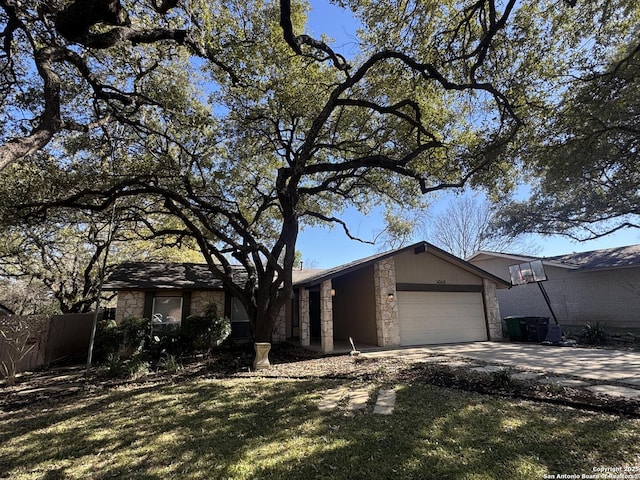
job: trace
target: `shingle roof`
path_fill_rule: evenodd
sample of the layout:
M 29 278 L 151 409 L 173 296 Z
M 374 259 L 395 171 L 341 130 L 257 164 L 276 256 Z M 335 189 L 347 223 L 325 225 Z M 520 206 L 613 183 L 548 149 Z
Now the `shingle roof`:
M 300 274 L 294 276 L 294 284 L 299 285 L 316 284 L 328 278 L 347 273 L 353 270 L 361 268 L 368 264 L 398 252 L 394 251 L 395 252 L 386 252 L 377 254 L 340 265 L 332 268 L 310 271 L 306 274 L 302 274 L 305 270 L 300 271 Z
M 522 262 L 535 260 L 539 260 L 548 265 L 567 268 L 574 270 L 588 270 L 622 268 L 636 267 L 640 265 L 640 244 L 626 246 L 567 254 L 549 257 L 526 256 L 519 254 L 516 255 L 502 252 L 479 251 L 473 254 L 468 260 L 471 260 L 482 255 L 486 255 L 498 257 L 508 258 Z
M 187 289 L 198 290 L 223 288 L 222 282 L 213 275 L 207 264 L 200 264 L 188 263 L 183 264 L 169 263 L 134 262 L 119 264 L 105 282 L 103 289 L 113 291 L 137 289 Z M 292 272 L 294 286 L 308 286 L 317 285 L 325 280 L 346 274 L 372 264 L 382 259 L 390 257 L 406 250 L 417 249 L 421 252 L 427 251 L 461 268 L 505 286 L 510 285 L 503 280 L 485 271 L 426 242 L 420 242 L 409 246 L 390 251 L 380 253 L 328 269 L 314 269 L 296 270 Z M 241 285 L 247 280 L 246 272 L 242 266 L 234 266 L 233 275 L 234 283 Z
M 317 277 L 322 275 L 330 269 L 305 269 L 301 270 L 292 270 L 292 277 L 294 285 L 304 283 Z
M 640 266 L 640 244 L 626 246 L 582 252 L 550 257 L 549 260 L 574 267 L 578 270 L 590 270 L 601 269 L 624 268 Z
M 486 256 L 503 258 L 511 260 L 515 263 L 519 263 L 530 262 L 536 260 L 540 260 L 546 265 L 570 269 L 576 269 L 573 265 L 561 263 L 553 258 L 534 256 L 519 254 L 515 254 L 482 250 L 474 253 L 465 260 L 471 262 L 479 257 Z
M 106 281 L 103 288 L 112 291 L 136 289 L 196 289 L 200 290 L 219 289 L 223 287 L 222 281 L 215 277 L 207 264 L 181 263 L 131 262 L 118 265 Z M 246 279 L 246 272 L 242 266 L 233 266 L 233 278 L 235 283 L 242 284 Z

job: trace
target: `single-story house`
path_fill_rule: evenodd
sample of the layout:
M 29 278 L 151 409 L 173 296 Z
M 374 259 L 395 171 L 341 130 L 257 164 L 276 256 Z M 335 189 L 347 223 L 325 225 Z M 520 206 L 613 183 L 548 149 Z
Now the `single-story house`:
M 505 280 L 510 280 L 509 266 L 537 260 L 542 261 L 547 279 L 541 283 L 548 295 L 553 311 L 561 325 L 581 325 L 598 322 L 612 327 L 631 328 L 640 328 L 640 244 L 621 247 L 576 253 L 544 258 L 522 255 L 482 251 L 476 253 L 469 258 L 469 262 Z M 532 283 L 498 291 L 500 310 L 503 316 L 552 316 L 538 285 Z
M 236 299 L 226 294 L 221 281 L 213 275 L 207 264 L 180 263 L 130 262 L 118 265 L 105 282 L 103 288 L 108 291 L 117 291 L 117 303 L 115 317 L 116 324 L 127 318 L 155 318 L 162 322 L 179 322 L 190 315 L 203 313 L 209 305 L 214 304 L 219 314 L 231 319 L 233 336 L 239 338 L 249 336 L 249 319 L 242 304 Z M 234 282 L 240 284 L 246 280 L 246 273 L 243 267 L 233 266 Z
M 497 290 L 510 287 L 510 283 L 426 242 L 375 255 L 330 269 L 294 271 L 294 298 L 283 310 L 273 333 L 273 342 L 293 340 L 304 346 L 319 342 L 322 351 L 328 353 L 334 351 L 334 342 L 347 342 L 351 336 L 357 344 L 384 347 L 493 340 L 502 338 L 501 318 L 497 298 Z M 170 316 L 178 321 L 186 315 L 202 311 L 207 304 L 213 302 L 232 321 L 232 336 L 248 335 L 248 318 L 240 302 L 226 294 L 221 284 L 209 271 L 206 265 L 136 263 L 120 265 L 106 283 L 104 288 L 118 292 L 116 322 L 130 316 L 150 318 L 157 314 Z M 244 271 L 237 266 L 238 282 L 243 280 Z

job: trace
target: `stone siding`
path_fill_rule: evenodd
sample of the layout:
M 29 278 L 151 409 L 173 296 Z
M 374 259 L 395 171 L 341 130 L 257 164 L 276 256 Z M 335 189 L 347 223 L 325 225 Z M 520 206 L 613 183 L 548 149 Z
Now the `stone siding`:
M 484 279 L 483 282 L 483 291 L 486 314 L 487 325 L 488 325 L 489 340 L 503 340 L 503 331 L 497 292 L 496 284 L 490 280 Z
M 378 345 L 383 347 L 400 345 L 400 334 L 397 303 L 395 263 L 394 258 L 390 257 L 375 263 L 374 268 L 374 279 L 376 314 L 376 322 L 378 341 Z
M 273 329 L 272 334 L 272 343 L 281 343 L 286 341 L 286 310 L 284 305 L 280 311 L 280 312 Z
M 144 315 L 145 293 L 141 291 L 122 291 L 117 293 L 117 305 L 116 309 L 115 322 L 119 324 L 126 318 L 136 318 L 141 319 Z
M 202 314 L 209 305 L 214 304 L 219 315 L 224 315 L 225 311 L 225 293 L 222 291 L 195 291 L 191 293 L 190 310 L 190 315 L 197 315 Z
M 305 288 L 299 288 L 299 332 L 300 344 L 303 346 L 310 346 L 310 318 L 309 295 L 309 290 Z
M 322 282 L 320 294 L 321 310 L 321 348 L 323 353 L 332 353 L 334 345 L 333 332 L 333 299 L 331 294 L 332 286 L 331 280 Z

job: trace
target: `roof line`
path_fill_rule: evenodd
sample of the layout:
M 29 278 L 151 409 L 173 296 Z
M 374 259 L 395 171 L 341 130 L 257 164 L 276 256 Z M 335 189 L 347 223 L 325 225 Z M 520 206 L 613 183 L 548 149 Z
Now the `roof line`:
M 535 260 L 539 260 L 543 262 L 543 264 L 574 270 L 576 266 L 571 265 L 550 259 L 556 257 L 546 257 L 528 256 L 505 253 L 480 250 L 476 252 L 467 258 L 467 261 L 471 261 L 480 255 L 486 255 L 518 261 L 522 263 L 525 262 L 530 262 Z
M 422 241 L 417 243 L 386 252 L 374 255 L 329 269 L 316 276 L 294 283 L 295 286 L 306 287 L 317 285 L 328 279 L 347 274 L 408 250 L 424 247 L 424 251 L 434 253 L 438 256 L 470 272 L 482 277 L 487 278 L 497 283 L 511 287 L 510 283 L 488 272 L 425 241 Z

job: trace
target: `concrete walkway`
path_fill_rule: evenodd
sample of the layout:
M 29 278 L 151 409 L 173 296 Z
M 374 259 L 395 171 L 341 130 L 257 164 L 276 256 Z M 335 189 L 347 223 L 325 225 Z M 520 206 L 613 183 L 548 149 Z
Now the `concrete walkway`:
M 460 357 L 495 365 L 502 365 L 524 370 L 538 370 L 559 375 L 571 376 L 600 381 L 619 382 L 640 387 L 640 352 L 630 352 L 617 350 L 546 346 L 536 344 L 497 342 L 475 342 L 477 343 L 454 344 L 366 352 L 363 356 L 372 357 L 396 356 L 417 361 L 428 361 L 435 356 Z
M 395 407 L 396 394 L 395 390 L 381 389 L 377 389 L 373 392 L 366 388 L 351 388 L 344 386 L 324 391 L 317 408 L 322 412 L 328 412 L 337 409 L 341 404 L 346 403 L 345 410 L 353 412 L 358 411 L 364 411 L 367 407 L 371 395 L 376 396 L 375 406 L 372 413 L 378 415 L 392 415 Z
M 513 378 L 525 378 L 541 382 L 586 389 L 599 394 L 640 400 L 640 352 L 631 352 L 618 350 L 547 346 L 536 344 L 496 342 L 478 342 L 476 343 L 454 344 L 367 352 L 363 355 L 371 358 L 390 357 L 398 357 L 420 363 L 442 362 L 451 366 L 479 368 L 485 371 L 493 371 L 498 368 L 510 367 L 522 372 L 513 374 Z M 488 365 L 481 367 L 466 363 L 466 361 L 477 361 Z

